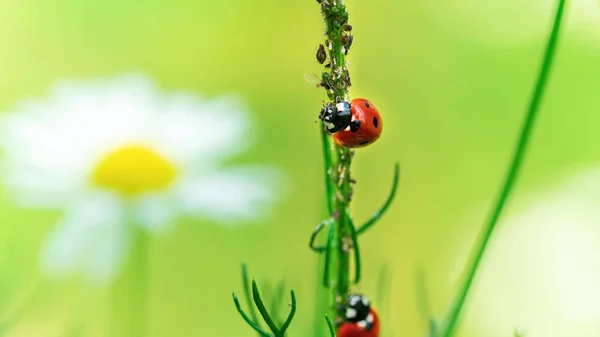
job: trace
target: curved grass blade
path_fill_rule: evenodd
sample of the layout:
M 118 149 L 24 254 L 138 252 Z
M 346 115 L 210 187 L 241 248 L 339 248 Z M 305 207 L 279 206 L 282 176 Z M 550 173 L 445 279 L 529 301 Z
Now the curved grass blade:
M 333 325 L 330 319 L 327 314 L 325 314 L 325 318 L 329 329 L 330 335 L 330 337 L 336 337 L 336 333 Z
M 261 329 L 261 327 L 251 319 L 248 316 L 242 309 L 236 294 L 234 292 L 233 295 L 233 300 L 235 305 L 238 312 L 246 322 L 249 325 L 263 337 L 273 337 L 275 336 Z
M 325 287 L 329 289 L 330 281 L 330 273 L 331 257 L 331 253 L 334 234 L 334 226 L 330 226 L 328 233 L 328 234 L 325 257 L 324 270 L 324 277 L 323 282 Z
M 295 314 L 296 310 L 296 299 L 295 294 L 293 290 L 290 291 L 291 295 L 291 302 L 292 300 L 291 306 L 291 310 L 286 320 L 279 331 L 279 335 L 282 336 L 286 333 L 285 332 L 291 323 Z
M 376 223 L 387 210 L 391 204 L 395 196 L 397 189 L 399 181 L 400 175 L 400 166 L 398 162 L 395 162 L 393 184 L 390 193 L 383 206 L 377 211 L 373 214 L 371 218 L 356 231 L 358 235 L 362 234 Z
M 324 227 L 328 225 L 332 225 L 333 221 L 333 219 L 327 219 L 318 224 L 311 234 L 311 236 L 309 242 L 309 247 L 314 251 L 320 253 L 326 250 L 326 246 L 315 246 L 315 241 L 317 237 L 317 236 L 323 228 Z
M 253 298 L 257 308 L 263 319 L 267 325 L 275 335 L 278 335 L 279 330 L 278 329 L 268 312 L 263 302 L 255 280 L 252 280 L 252 290 Z
M 252 304 L 251 294 L 250 289 L 250 282 L 248 276 L 246 263 L 242 263 L 242 271 L 241 269 L 242 281 L 243 289 L 250 316 L 257 326 L 261 327 L 261 324 L 259 323 L 257 315 L 254 307 Z
M 444 323 L 441 333 L 441 337 L 449 337 L 454 335 L 462 309 L 489 241 L 502 212 L 519 172 L 540 105 L 546 86 L 558 41 L 566 0 L 559 0 L 551 32 L 549 36 L 544 56 L 535 88 L 529 105 L 510 167 L 488 221 L 482 229 L 482 235 L 474 247 L 472 261 L 469 266 L 464 282 L 461 287 L 454 303 L 451 307 Z

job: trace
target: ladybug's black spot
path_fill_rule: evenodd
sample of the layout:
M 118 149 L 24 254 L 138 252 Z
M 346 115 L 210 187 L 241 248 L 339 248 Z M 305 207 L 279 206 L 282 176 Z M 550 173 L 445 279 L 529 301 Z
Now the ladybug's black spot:
M 365 106 L 368 108 L 372 107 L 371 106 L 369 102 L 367 102 L 369 101 L 365 102 Z
M 377 117 L 373 117 L 373 123 L 376 129 L 378 126 L 378 121 Z
M 363 141 L 359 144 L 361 145 L 365 145 L 369 143 L 369 141 L 365 141 L 367 140 Z

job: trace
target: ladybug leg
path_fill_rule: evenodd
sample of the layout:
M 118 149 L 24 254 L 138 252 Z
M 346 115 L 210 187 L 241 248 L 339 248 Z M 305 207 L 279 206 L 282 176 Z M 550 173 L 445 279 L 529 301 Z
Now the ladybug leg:
M 324 221 L 317 225 L 313 232 L 312 232 L 309 243 L 309 247 L 313 250 L 317 252 L 323 252 L 326 250 L 326 246 L 315 246 L 315 241 L 317 236 L 323 228 L 329 225 L 333 222 L 333 219 L 329 219 Z
M 350 126 L 350 131 L 353 132 L 357 132 L 359 130 L 360 126 L 360 120 L 357 119 L 357 120 L 352 121 L 349 126 Z

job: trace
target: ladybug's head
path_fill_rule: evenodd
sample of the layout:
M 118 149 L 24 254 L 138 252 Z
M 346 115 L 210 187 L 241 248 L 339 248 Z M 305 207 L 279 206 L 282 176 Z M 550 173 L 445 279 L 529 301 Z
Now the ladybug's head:
M 350 124 L 352 119 L 351 108 L 350 104 L 347 102 L 340 102 L 335 105 L 328 103 L 324 106 L 320 113 L 319 118 L 324 122 L 325 128 L 328 132 L 333 133 L 346 129 Z
M 346 305 L 345 310 L 345 320 L 352 322 L 358 322 L 366 320 L 370 313 L 370 302 L 368 298 L 362 295 L 356 294 L 352 294 L 348 296 Z

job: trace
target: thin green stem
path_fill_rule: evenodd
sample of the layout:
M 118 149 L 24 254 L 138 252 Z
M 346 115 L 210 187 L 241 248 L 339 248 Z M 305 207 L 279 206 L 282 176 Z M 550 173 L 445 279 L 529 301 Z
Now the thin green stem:
M 148 260 L 150 240 L 149 234 L 142 229 L 141 226 L 134 225 L 132 233 L 135 244 L 128 267 L 117 279 L 114 286 L 114 304 L 111 336 L 118 337 L 122 337 L 137 336 L 142 337 L 146 336 L 147 310 L 148 282 Z
M 336 306 L 339 300 L 347 297 L 349 291 L 350 277 L 350 259 L 352 234 L 347 216 L 351 195 L 351 174 L 350 170 L 352 155 L 349 149 L 334 144 L 329 167 L 326 168 L 328 187 L 334 187 L 328 191 L 328 197 L 331 202 L 331 214 L 334 219 L 332 235 L 328 241 L 327 261 L 324 280 L 326 285 L 330 289 L 329 312 L 332 317 L 337 317 Z M 348 13 L 343 1 L 334 1 L 324 0 L 320 2 L 321 12 L 325 22 L 325 45 L 328 50 L 328 67 L 322 75 L 323 82 L 322 86 L 326 89 L 329 100 L 333 103 L 348 100 L 348 88 L 350 84 L 350 79 L 346 63 L 346 55 L 352 40 L 348 24 Z M 329 135 L 322 134 L 325 138 L 323 144 L 330 144 Z M 329 155 L 324 151 L 325 158 Z
M 361 264 L 360 251 L 358 242 L 357 233 L 352 220 L 349 214 L 346 214 L 348 223 L 349 223 L 349 227 L 351 231 L 351 235 L 352 245 L 354 251 L 353 258 L 354 256 L 355 272 L 354 282 L 355 284 L 360 282 L 361 274 Z
M 491 237 L 519 173 L 524 157 L 538 110 L 545 90 L 558 41 L 566 0 L 559 0 L 551 32 L 546 47 L 544 56 L 537 80 L 517 145 L 514 154 L 511 164 L 490 217 L 487 223 L 483 228 L 481 239 L 474 247 L 474 257 L 467 271 L 466 277 L 459 291 L 456 299 L 447 316 L 441 332 L 441 337 L 448 337 L 453 336 L 457 327 L 459 318 L 470 290 L 472 284 Z
M 332 180 L 330 178 L 330 171 L 332 168 L 331 143 L 328 137 L 327 133 L 325 129 L 321 127 L 320 130 L 322 143 L 324 163 L 326 194 L 326 199 L 328 215 L 330 217 L 333 213 L 333 191 L 334 189 Z
M 328 233 L 324 266 L 324 270 L 323 285 L 327 288 L 331 288 L 330 279 L 330 270 L 332 262 L 331 263 L 333 252 L 333 247 L 335 232 L 333 225 L 330 225 Z
M 400 175 L 400 166 L 398 162 L 396 164 L 395 162 L 393 184 L 390 193 L 387 198 L 383 206 L 379 210 L 374 213 L 370 219 L 357 230 L 357 236 L 363 233 L 375 224 L 383 215 L 387 210 L 391 204 L 395 197 L 397 191 Z
M 263 319 L 267 325 L 276 336 L 279 331 L 273 320 L 269 314 L 263 302 L 255 280 L 252 280 L 252 291 L 254 302 L 257 308 Z
M 333 324 L 328 316 L 329 315 L 325 315 L 325 317 L 328 327 L 330 333 L 330 337 L 336 337 L 335 329 Z

